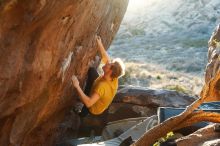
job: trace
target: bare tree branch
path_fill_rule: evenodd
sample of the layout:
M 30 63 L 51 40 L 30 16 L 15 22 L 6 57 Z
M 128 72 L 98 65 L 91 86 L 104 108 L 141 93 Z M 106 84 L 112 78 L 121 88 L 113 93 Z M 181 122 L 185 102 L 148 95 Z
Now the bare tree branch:
M 217 79 L 213 79 L 206 85 L 209 87 L 205 88 L 204 89 L 202 93 L 201 91 L 201 98 L 198 99 L 190 105 L 180 114 L 174 117 L 172 117 L 161 123 L 157 125 L 145 133 L 139 140 L 132 144 L 132 146 L 149 146 L 151 145 L 161 137 L 162 137 L 168 133 L 169 132 L 174 130 L 175 129 L 183 127 L 190 125 L 191 122 L 196 123 L 202 121 L 206 120 L 211 121 L 219 121 L 219 113 L 218 115 L 214 114 L 212 114 L 214 117 L 210 117 L 210 120 L 208 116 L 202 112 L 200 111 L 196 112 L 194 112 L 198 114 L 198 117 L 194 115 L 197 115 L 195 114 L 191 115 L 195 109 L 196 109 L 205 101 L 208 96 L 210 91 L 209 89 L 215 84 L 216 80 Z M 193 121 L 187 121 L 188 116 L 193 118 L 190 119 Z M 203 116 L 200 118 L 198 118 L 199 116 L 199 115 Z M 209 113 L 206 114 L 208 115 L 210 115 L 210 113 Z M 196 117 L 195 119 L 192 117 Z M 203 120 L 202 118 L 203 118 L 205 119 Z M 185 120 L 186 122 L 186 123 L 184 122 Z M 214 118 L 215 117 L 216 117 L 216 119 Z

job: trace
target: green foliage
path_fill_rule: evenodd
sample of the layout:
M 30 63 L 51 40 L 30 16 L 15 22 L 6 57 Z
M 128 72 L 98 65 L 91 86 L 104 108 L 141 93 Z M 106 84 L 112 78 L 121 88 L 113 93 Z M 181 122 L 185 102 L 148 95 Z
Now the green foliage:
M 184 46 L 187 47 L 195 47 L 196 48 L 207 47 L 207 43 L 208 45 L 207 40 L 208 39 L 196 39 L 192 40 L 190 39 L 186 39 L 181 41 Z
M 156 79 L 161 80 L 161 76 L 157 75 Z
M 174 133 L 172 132 L 171 132 L 167 133 L 167 135 L 165 137 L 161 137 L 153 146 L 160 146 L 160 143 L 164 142 L 169 139 L 174 137 Z
M 145 35 L 145 33 L 144 29 L 136 28 L 132 28 L 134 29 L 130 29 L 131 34 L 134 35 Z
M 188 90 L 186 89 L 182 86 L 178 85 L 169 85 L 163 88 L 165 89 L 174 90 L 181 93 L 188 94 L 189 94 L 190 91 L 186 91 Z

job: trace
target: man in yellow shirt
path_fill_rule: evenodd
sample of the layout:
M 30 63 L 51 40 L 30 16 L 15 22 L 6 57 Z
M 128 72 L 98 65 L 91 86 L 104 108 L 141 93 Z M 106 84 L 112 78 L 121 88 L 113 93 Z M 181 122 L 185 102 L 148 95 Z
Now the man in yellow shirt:
M 104 74 L 99 76 L 95 68 L 90 68 L 88 72 L 88 77 L 85 91 L 84 93 L 79 85 L 79 80 L 74 76 L 72 77 L 72 81 L 73 85 L 76 89 L 80 97 L 80 99 L 83 103 L 84 105 L 81 111 L 82 112 L 78 114 L 82 117 L 83 117 L 89 114 L 89 113 L 93 115 L 98 115 L 102 113 L 108 108 L 112 101 L 117 91 L 118 87 L 118 78 L 122 76 L 124 73 L 124 67 L 123 62 L 119 59 L 115 59 L 111 63 L 110 58 L 104 48 L 100 37 L 97 37 L 96 40 L 98 44 L 98 48 L 100 55 L 101 53 L 102 61 L 105 65 L 102 67 Z

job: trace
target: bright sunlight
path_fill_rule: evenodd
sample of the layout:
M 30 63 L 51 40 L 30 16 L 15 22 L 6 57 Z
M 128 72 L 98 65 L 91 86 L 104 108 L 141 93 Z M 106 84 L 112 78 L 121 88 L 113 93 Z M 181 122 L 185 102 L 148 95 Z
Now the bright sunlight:
M 128 10 L 137 10 L 144 7 L 147 3 L 148 0 L 129 0 Z

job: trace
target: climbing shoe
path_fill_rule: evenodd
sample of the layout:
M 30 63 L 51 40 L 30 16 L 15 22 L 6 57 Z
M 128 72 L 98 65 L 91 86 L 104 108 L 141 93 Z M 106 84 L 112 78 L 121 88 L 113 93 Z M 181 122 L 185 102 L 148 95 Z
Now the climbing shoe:
M 216 132 L 220 132 L 220 124 L 216 124 L 214 127 L 214 131 Z

